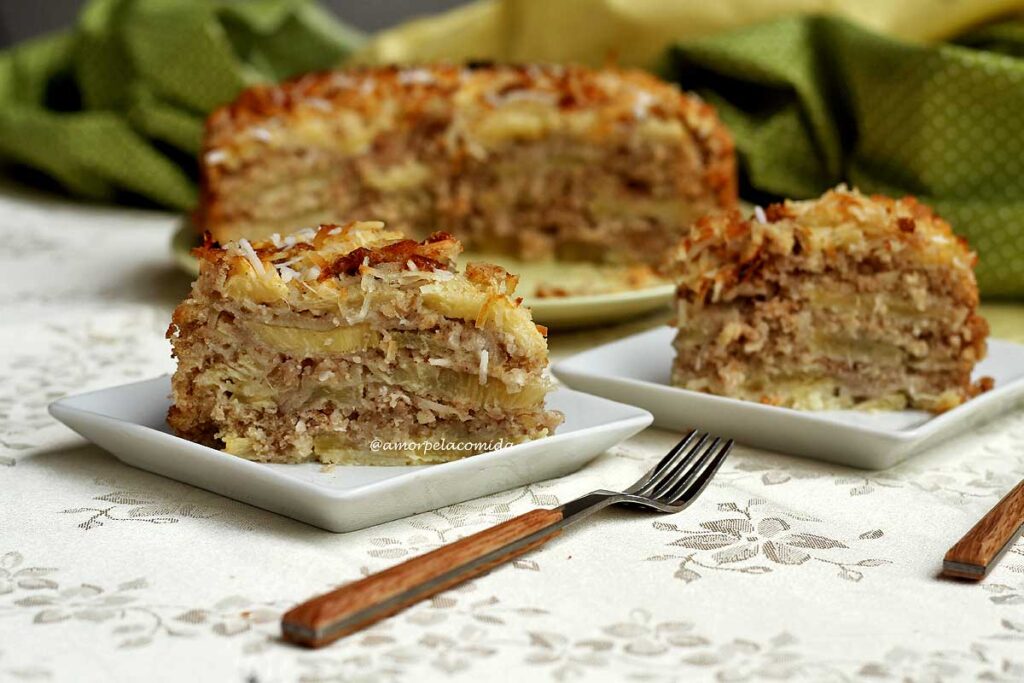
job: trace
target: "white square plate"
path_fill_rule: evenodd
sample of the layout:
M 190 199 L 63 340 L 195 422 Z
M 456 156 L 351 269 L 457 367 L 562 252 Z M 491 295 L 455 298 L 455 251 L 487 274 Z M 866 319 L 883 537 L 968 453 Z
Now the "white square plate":
M 170 377 L 163 377 L 61 399 L 50 406 L 50 414 L 86 438 L 105 449 L 125 463 L 336 532 L 351 531 L 507 489 L 573 472 L 602 452 L 651 425 L 652 415 L 644 410 L 561 387 L 548 396 L 548 407 L 565 413 L 565 420 L 555 435 L 444 464 L 401 467 L 338 466 L 327 470 L 317 463 L 273 464 L 251 462 L 175 436 L 164 420 L 170 403 Z
M 679 430 L 692 426 L 754 446 L 869 469 L 885 469 L 937 442 L 955 435 L 1018 404 L 1024 394 L 1024 346 L 1000 340 L 989 340 L 988 357 L 975 368 L 975 377 L 992 376 L 996 388 L 940 415 L 915 410 L 871 412 L 849 410 L 806 412 L 695 392 L 670 386 L 669 381 L 674 352 L 671 343 L 676 330 L 663 327 L 589 350 L 554 365 L 553 372 L 564 384 L 577 389 L 648 409 L 654 416 L 656 426 Z

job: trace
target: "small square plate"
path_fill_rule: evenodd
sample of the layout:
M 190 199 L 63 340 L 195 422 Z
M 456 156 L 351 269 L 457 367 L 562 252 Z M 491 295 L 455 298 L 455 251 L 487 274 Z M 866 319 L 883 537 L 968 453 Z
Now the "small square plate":
M 654 418 L 645 410 L 560 387 L 548 396 L 548 408 L 564 412 L 565 420 L 555 435 L 448 463 L 424 466 L 390 467 L 340 466 L 325 468 L 318 463 L 271 464 L 248 461 L 175 436 L 164 420 L 170 404 L 170 377 L 162 377 L 62 399 L 49 406 L 54 417 L 127 464 L 212 491 L 337 533 L 355 530 L 533 482 L 558 477 L 573 472 L 609 448 L 649 426 Z
M 989 340 L 988 357 L 975 368 L 974 377 L 992 376 L 996 388 L 940 415 L 914 410 L 869 412 L 852 410 L 805 412 L 676 388 L 668 383 L 674 354 L 671 344 L 676 330 L 666 327 L 635 335 L 568 358 L 554 366 L 553 373 L 568 386 L 648 409 L 654 416 L 656 426 L 680 430 L 692 426 L 731 438 L 747 445 L 869 469 L 886 469 L 935 443 L 963 431 L 1018 404 L 1024 396 L 1024 346 L 1007 341 Z

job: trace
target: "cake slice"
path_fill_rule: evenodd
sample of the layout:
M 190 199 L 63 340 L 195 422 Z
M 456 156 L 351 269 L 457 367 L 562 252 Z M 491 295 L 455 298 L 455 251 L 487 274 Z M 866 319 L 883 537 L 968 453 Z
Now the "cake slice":
M 534 324 L 528 311 L 511 298 L 517 279 L 497 266 L 470 264 L 464 274 L 456 271 L 453 261 L 462 248 L 450 235 L 438 233 L 421 242 L 406 239 L 375 221 L 326 226 L 252 243 L 244 239 L 220 247 L 210 241 L 196 251 L 201 271 L 189 297 L 176 309 L 168 333 L 178 365 L 172 381 L 174 399 L 167 421 L 181 436 L 253 460 L 280 462 L 316 461 L 347 464 L 420 464 L 446 461 L 552 433 L 561 420 L 560 413 L 545 410 L 545 396 L 552 387 L 547 375 L 547 348 L 543 330 Z
M 976 313 L 979 299 L 973 268 L 977 258 L 943 220 L 913 198 L 870 197 L 841 186 L 816 200 L 775 203 L 746 220 L 736 211 L 701 218 L 678 247 L 672 267 L 678 279 L 676 355 L 671 381 L 683 388 L 799 409 L 877 408 L 882 409 L 918 408 L 938 412 L 954 407 L 991 385 L 991 380 L 971 381 L 972 368 L 986 355 L 987 322 Z
M 223 243 L 241 238 L 262 239 L 284 227 L 371 217 L 420 240 L 441 225 L 469 248 L 531 260 L 552 259 L 624 264 L 652 264 L 677 242 L 691 222 L 709 210 L 737 206 L 735 159 L 732 140 L 710 106 L 643 71 L 548 65 L 508 66 L 478 64 L 467 67 L 440 65 L 413 68 L 377 67 L 308 75 L 282 84 L 255 86 L 208 118 L 201 158 L 202 196 L 195 223 Z

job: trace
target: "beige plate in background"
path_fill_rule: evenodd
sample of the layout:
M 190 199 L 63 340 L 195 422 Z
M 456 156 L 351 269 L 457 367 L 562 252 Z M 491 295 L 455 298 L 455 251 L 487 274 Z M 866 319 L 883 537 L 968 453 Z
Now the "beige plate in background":
M 460 257 L 460 264 L 475 261 L 485 261 L 499 264 L 520 277 L 517 293 L 531 310 L 535 321 L 555 330 L 616 323 L 664 308 L 672 300 L 674 287 L 664 280 L 646 274 L 639 284 L 636 269 L 622 266 L 601 266 L 592 264 L 559 262 L 528 263 L 507 257 L 466 253 Z M 180 267 L 195 276 L 198 272 L 198 264 L 190 252 L 197 243 L 196 233 L 187 218 L 173 236 L 172 249 L 175 260 Z M 555 297 L 539 297 L 535 295 L 539 286 L 556 284 L 566 295 Z

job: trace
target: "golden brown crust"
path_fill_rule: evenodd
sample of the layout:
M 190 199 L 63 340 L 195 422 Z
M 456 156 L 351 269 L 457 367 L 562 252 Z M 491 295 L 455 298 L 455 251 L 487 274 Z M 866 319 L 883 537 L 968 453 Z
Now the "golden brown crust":
M 371 221 L 354 221 L 344 225 L 327 224 L 298 231 L 284 237 L 276 235 L 267 240 L 246 240 L 220 245 L 207 234 L 203 245 L 192 250 L 203 270 L 208 266 L 217 267 L 227 263 L 227 278 L 270 278 L 275 282 L 292 283 L 302 289 L 301 283 L 313 282 L 334 285 L 336 280 L 359 275 L 366 269 L 390 268 L 400 271 L 455 271 L 455 259 L 463 249 L 459 241 L 446 232 L 437 232 L 420 241 L 404 239 L 400 233 L 386 229 L 382 223 Z M 473 263 L 466 267 L 467 280 L 488 291 L 505 297 L 515 291 L 518 278 L 497 265 Z
M 951 226 L 929 207 L 910 196 L 895 199 L 880 195 L 866 195 L 839 185 L 818 199 L 802 201 L 789 200 L 764 207 L 763 214 L 745 218 L 737 209 L 705 215 L 695 223 L 670 258 L 667 269 L 675 275 L 691 300 L 728 298 L 730 291 L 758 277 L 781 259 L 798 259 L 811 269 L 821 270 L 844 255 L 891 260 L 893 255 L 905 249 L 924 265 L 940 265 L 948 274 L 957 291 L 972 305 L 980 303 L 973 270 L 978 258 L 964 239 L 953 232 Z
M 218 228 L 233 219 L 221 193 L 222 179 L 234 168 L 260 156 L 262 150 L 279 144 L 279 130 L 310 127 L 310 135 L 317 135 L 315 121 L 327 112 L 352 119 L 352 137 L 363 141 L 353 146 L 363 150 L 387 146 L 387 136 L 399 130 L 435 130 L 438 137 L 451 136 L 452 110 L 470 122 L 509 101 L 527 100 L 551 106 L 559 115 L 585 114 L 580 125 L 582 134 L 598 141 L 612 134 L 621 125 L 664 122 L 682 126 L 701 160 L 700 193 L 718 207 L 736 206 L 737 190 L 733 142 L 710 105 L 643 71 L 547 65 L 462 67 L 449 64 L 414 68 L 381 67 L 309 74 L 278 85 L 259 85 L 246 90 L 236 101 L 215 111 L 207 120 L 201 160 L 201 200 L 195 216 L 197 225 L 225 240 Z M 466 143 L 451 148 L 451 164 L 459 165 L 459 156 L 474 153 L 479 131 L 462 130 Z
M 343 275 L 356 275 L 362 266 L 373 267 L 390 263 L 399 264 L 402 269 L 418 268 L 424 270 L 450 269 L 453 260 L 462 250 L 461 244 L 447 232 L 437 232 L 420 241 L 399 238 L 399 233 L 384 230 L 381 223 L 353 221 L 345 225 L 327 224 L 297 232 L 287 243 L 278 236 L 270 240 L 259 240 L 248 243 L 259 259 L 266 262 L 297 261 L 309 262 L 319 268 L 318 282 Z M 192 250 L 192 254 L 202 262 L 217 263 L 230 251 L 213 240 L 210 234 L 206 232 L 203 245 Z M 330 241 L 343 245 L 352 233 L 359 233 L 363 240 L 369 240 L 369 246 L 355 246 L 349 251 L 337 251 L 328 258 L 315 253 Z
M 732 139 L 721 125 L 712 106 L 642 70 L 609 68 L 598 70 L 572 65 L 496 65 L 478 66 L 435 65 L 411 68 L 386 66 L 311 73 L 274 85 L 256 85 L 244 91 L 236 100 L 215 110 L 206 121 L 204 153 L 231 145 L 242 131 L 269 120 L 301 114 L 305 110 L 345 109 L 372 118 L 386 102 L 401 99 L 405 122 L 433 114 L 428 108 L 438 95 L 451 99 L 458 93 L 465 93 L 473 105 L 493 110 L 500 98 L 525 91 L 557 94 L 557 108 L 562 111 L 590 108 L 600 111 L 599 128 L 645 116 L 682 119 L 718 157 L 733 150 Z M 724 173 L 715 168 L 713 185 L 727 197 L 736 195 L 735 173 Z M 638 92 L 649 95 L 638 102 Z

